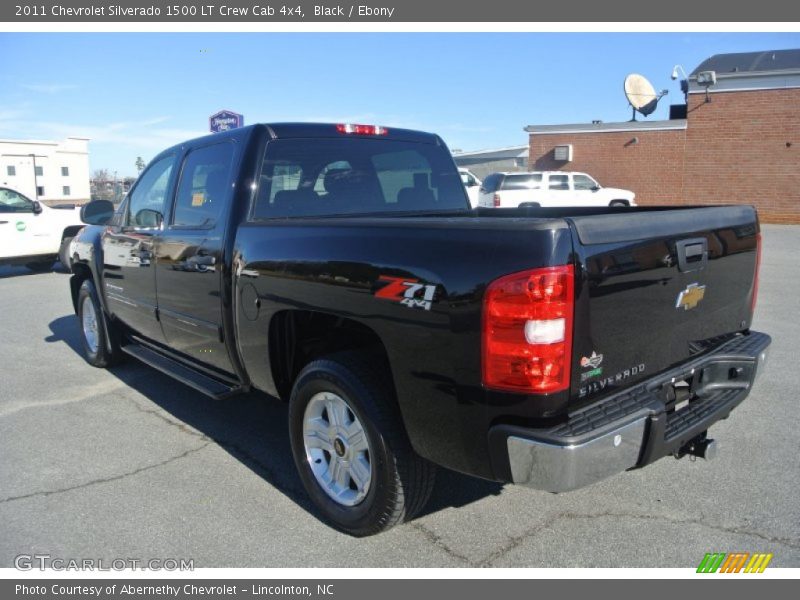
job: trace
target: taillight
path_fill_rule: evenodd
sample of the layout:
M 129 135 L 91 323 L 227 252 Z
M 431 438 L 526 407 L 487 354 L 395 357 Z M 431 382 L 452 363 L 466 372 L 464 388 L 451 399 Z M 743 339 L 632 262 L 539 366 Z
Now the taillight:
M 493 199 L 493 206 L 496 207 L 500 207 L 501 205 L 501 200 L 499 194 L 494 194 Z
M 373 125 L 349 124 L 337 124 L 336 128 L 338 132 L 344 134 L 367 135 L 384 135 L 388 134 L 388 130 L 385 127 Z
M 751 300 L 751 314 L 753 314 L 755 309 L 757 298 L 759 284 L 759 280 L 761 257 L 761 249 L 762 241 L 760 232 L 758 232 L 756 236 L 756 260 L 754 274 L 753 290 Z
M 529 393 L 552 393 L 568 389 L 570 380 L 571 346 L 574 305 L 574 270 L 572 264 L 531 270 L 502 277 L 489 284 L 484 297 L 482 343 L 482 378 L 484 386 L 488 388 Z

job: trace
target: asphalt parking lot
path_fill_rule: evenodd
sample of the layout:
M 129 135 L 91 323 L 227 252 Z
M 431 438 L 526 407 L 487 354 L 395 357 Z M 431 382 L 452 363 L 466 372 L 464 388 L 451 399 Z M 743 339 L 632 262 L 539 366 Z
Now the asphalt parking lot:
M 441 470 L 431 502 L 420 518 L 376 537 L 356 540 L 334 531 L 316 519 L 293 468 L 286 425 L 287 406 L 274 398 L 255 393 L 217 403 L 133 360 L 108 372 L 90 367 L 80 353 L 78 324 L 72 312 L 65 273 L 32 274 L 24 268 L 0 268 L 0 373 L 0 567 L 12 567 L 15 555 L 41 553 L 64 558 L 188 558 L 198 567 L 440 567 L 487 566 L 518 567 L 695 567 L 706 552 L 773 552 L 772 566 L 800 567 L 800 406 L 797 401 L 800 288 L 795 250 L 800 247 L 800 226 L 763 226 L 764 245 L 759 302 L 754 328 L 773 335 L 771 363 L 749 399 L 710 433 L 722 447 L 715 462 L 664 459 L 643 470 L 627 472 L 588 488 L 560 496 L 491 483 Z

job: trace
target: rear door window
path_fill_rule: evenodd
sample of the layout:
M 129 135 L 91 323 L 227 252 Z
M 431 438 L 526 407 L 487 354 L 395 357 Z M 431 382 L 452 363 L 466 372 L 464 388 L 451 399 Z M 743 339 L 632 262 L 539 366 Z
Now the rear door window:
M 503 190 L 523 190 L 540 189 L 542 181 L 542 174 L 511 174 L 506 176 L 503 182 L 502 187 Z
M 569 189 L 568 175 L 549 175 L 549 189 L 559 191 L 568 191 Z
M 179 182 L 172 225 L 178 227 L 210 229 L 215 227 L 223 212 L 231 189 L 230 184 L 234 146 L 229 143 L 218 143 L 191 151 L 185 159 Z
M 484 179 L 481 187 L 483 191 L 488 192 L 494 192 L 498 189 L 502 176 L 499 174 L 491 174 Z

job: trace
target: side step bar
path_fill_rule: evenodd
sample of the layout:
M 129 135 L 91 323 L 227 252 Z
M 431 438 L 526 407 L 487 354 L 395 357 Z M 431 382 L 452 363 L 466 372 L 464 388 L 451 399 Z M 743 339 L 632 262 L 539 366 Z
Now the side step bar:
M 241 387 L 228 384 L 204 374 L 158 352 L 150 348 L 134 342 L 121 347 L 123 352 L 191 387 L 196 390 L 214 399 L 224 399 L 243 391 Z

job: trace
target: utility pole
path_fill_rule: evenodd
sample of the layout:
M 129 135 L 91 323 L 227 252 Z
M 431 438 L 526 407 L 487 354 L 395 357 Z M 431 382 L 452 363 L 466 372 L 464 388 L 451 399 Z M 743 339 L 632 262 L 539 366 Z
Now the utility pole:
M 29 156 L 31 157 L 33 165 L 33 173 L 34 187 L 35 199 L 38 203 L 39 199 L 39 194 L 38 192 L 39 188 L 37 180 L 36 161 L 36 156 L 32 152 Z

